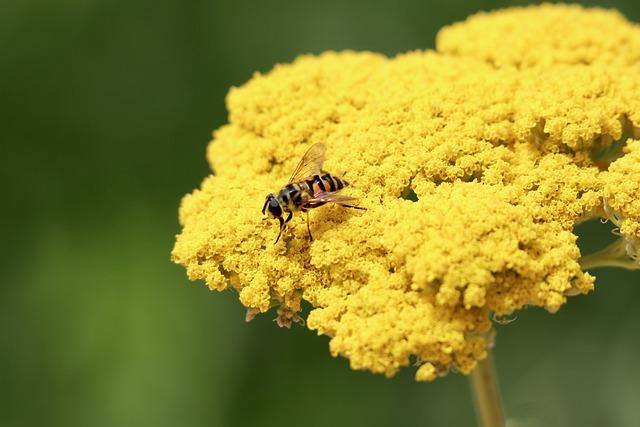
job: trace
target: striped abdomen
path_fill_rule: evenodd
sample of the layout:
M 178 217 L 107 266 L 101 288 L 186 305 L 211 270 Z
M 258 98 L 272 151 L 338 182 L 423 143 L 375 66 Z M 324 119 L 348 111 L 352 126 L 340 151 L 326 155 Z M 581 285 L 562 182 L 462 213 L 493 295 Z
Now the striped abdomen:
M 340 178 L 332 175 L 328 173 L 321 175 L 315 175 L 311 178 L 305 181 L 306 186 L 311 195 L 314 195 L 323 192 L 335 192 L 340 190 L 349 185 L 347 182 Z
M 287 185 L 278 193 L 277 198 L 285 211 L 295 211 L 299 210 L 306 204 L 308 200 L 313 198 L 317 194 L 325 192 L 332 192 L 339 191 L 350 184 L 339 177 L 333 176 L 328 173 L 321 175 L 315 175 L 308 180 L 297 183 L 292 183 Z

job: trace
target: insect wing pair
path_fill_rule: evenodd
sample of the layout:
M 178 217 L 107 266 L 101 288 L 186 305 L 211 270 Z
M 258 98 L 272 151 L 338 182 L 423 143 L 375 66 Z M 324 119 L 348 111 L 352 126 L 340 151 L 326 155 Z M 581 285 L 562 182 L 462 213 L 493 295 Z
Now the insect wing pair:
M 322 169 L 326 148 L 324 144 L 317 143 L 309 148 L 298 164 L 291 177 L 288 183 L 295 183 L 304 181 L 316 175 L 320 175 L 323 173 Z M 362 209 L 355 206 L 358 202 L 357 198 L 336 193 L 329 191 L 315 192 L 312 197 L 302 206 L 305 208 L 313 208 L 328 203 L 335 203 L 347 207 Z

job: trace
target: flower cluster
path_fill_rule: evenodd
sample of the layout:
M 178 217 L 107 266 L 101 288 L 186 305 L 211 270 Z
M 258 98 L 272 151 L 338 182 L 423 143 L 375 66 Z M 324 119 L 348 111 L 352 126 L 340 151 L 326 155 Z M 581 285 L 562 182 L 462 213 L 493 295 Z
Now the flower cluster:
M 352 367 L 392 376 L 401 368 L 417 361 L 416 380 L 431 380 L 453 368 L 466 374 L 485 356 L 491 315 L 506 315 L 531 304 L 555 313 L 569 296 L 590 292 L 595 278 L 583 270 L 573 228 L 580 221 L 600 215 L 616 221 L 625 240 L 626 256 L 637 257 L 640 223 L 640 142 L 632 140 L 640 134 L 640 29 L 615 12 L 564 5 L 545 5 L 480 14 L 440 31 L 435 51 L 417 51 L 390 58 L 374 53 L 330 52 L 317 56 L 303 56 L 264 75 L 258 74 L 228 95 L 229 123 L 216 131 L 206 154 L 214 173 L 181 202 L 180 221 L 183 227 L 172 253 L 173 260 L 185 266 L 190 280 L 203 279 L 212 290 L 236 289 L 249 319 L 274 307 L 281 327 L 296 321 L 330 338 L 330 353 L 349 358 Z M 343 192 L 360 198 L 366 212 L 327 206 L 310 212 L 314 241 L 309 241 L 303 215 L 295 219 L 281 242 L 273 245 L 278 226 L 259 215 L 265 196 L 284 185 L 305 149 L 319 141 L 327 145 L 326 171 L 346 174 L 352 185 Z M 304 324 L 299 316 L 303 299 L 312 306 Z

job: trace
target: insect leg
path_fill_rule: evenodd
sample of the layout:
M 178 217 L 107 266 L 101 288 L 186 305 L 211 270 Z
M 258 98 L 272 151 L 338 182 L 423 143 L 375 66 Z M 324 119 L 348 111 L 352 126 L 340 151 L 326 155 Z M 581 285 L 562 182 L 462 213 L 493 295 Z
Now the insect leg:
M 279 233 L 276 240 L 275 240 L 274 244 L 277 244 L 285 227 L 285 223 L 282 217 L 278 217 L 278 218 L 280 225 Z
M 277 238 L 274 244 L 278 242 L 280 238 L 282 233 L 286 228 L 286 224 L 291 220 L 293 216 L 293 212 L 290 212 L 285 220 L 282 219 L 282 217 L 278 217 L 278 219 L 280 223 L 280 230 Z
M 348 208 L 351 208 L 361 210 L 367 210 L 367 208 L 351 205 L 344 204 L 340 204 L 340 206 Z
M 313 238 L 310 230 L 309 219 L 309 212 L 305 210 L 306 214 L 307 225 L 310 241 L 313 241 Z

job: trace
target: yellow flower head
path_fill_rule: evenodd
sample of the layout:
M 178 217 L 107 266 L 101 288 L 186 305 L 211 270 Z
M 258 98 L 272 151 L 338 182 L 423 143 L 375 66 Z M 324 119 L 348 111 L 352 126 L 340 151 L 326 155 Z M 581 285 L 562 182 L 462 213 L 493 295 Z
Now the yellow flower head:
M 607 172 L 603 174 L 604 187 L 603 191 L 604 199 L 604 209 L 607 218 L 612 220 L 617 227 L 624 243 L 624 251 L 622 255 L 626 255 L 634 261 L 633 268 L 640 269 L 640 205 L 638 198 L 640 179 L 640 141 L 634 141 L 630 140 L 624 150 L 626 154 L 618 160 L 612 163 Z
M 249 319 L 272 308 L 280 326 L 305 322 L 299 316 L 302 299 L 311 305 L 305 326 L 329 337 L 331 353 L 349 358 L 352 367 L 392 376 L 402 367 L 417 362 L 416 380 L 431 380 L 453 368 L 467 374 L 485 354 L 491 314 L 505 315 L 531 304 L 555 313 L 570 295 L 590 292 L 595 278 L 582 270 L 573 226 L 584 219 L 615 210 L 623 235 L 640 237 L 640 142 L 623 142 L 637 136 L 640 119 L 640 32 L 616 12 L 570 6 L 545 5 L 477 15 L 439 32 L 436 51 L 417 51 L 389 58 L 373 53 L 342 52 L 300 57 L 291 65 L 279 65 L 266 75 L 257 74 L 247 83 L 228 94 L 229 123 L 216 131 L 207 153 L 214 174 L 183 200 L 180 211 L 181 231 L 173 251 L 173 260 L 185 266 L 191 280 L 204 279 L 212 290 L 236 289 Z M 307 147 L 319 141 L 328 147 L 324 169 L 340 176 L 345 171 L 351 184 L 342 193 L 360 198 L 366 212 L 328 205 L 310 212 L 313 241 L 309 241 L 303 215 L 297 216 L 279 244 L 272 244 L 279 230 L 275 222 L 262 220 L 260 210 L 267 194 L 281 189 Z

